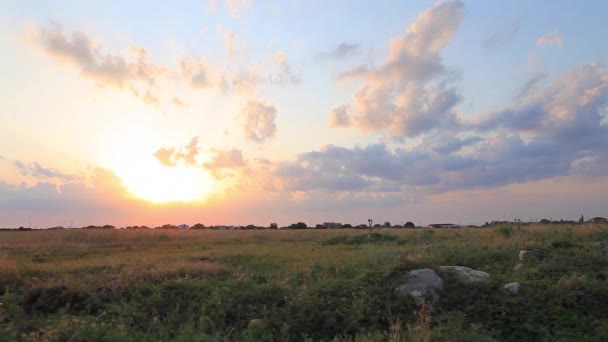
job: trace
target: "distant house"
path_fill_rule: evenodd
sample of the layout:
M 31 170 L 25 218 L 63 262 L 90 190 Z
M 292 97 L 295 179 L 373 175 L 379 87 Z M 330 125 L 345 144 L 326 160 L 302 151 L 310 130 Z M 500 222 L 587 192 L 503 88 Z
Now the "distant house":
M 444 223 L 440 224 L 429 224 L 428 227 L 431 228 L 459 228 L 460 226 L 455 224 L 449 223 Z
M 608 224 L 608 219 L 603 217 L 594 217 L 588 221 L 588 223 L 599 224 Z

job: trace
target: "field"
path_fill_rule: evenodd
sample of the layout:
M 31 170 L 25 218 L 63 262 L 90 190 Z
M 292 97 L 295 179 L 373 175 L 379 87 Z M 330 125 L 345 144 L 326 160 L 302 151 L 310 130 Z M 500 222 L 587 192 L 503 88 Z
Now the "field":
M 0 231 L 0 340 L 91 341 L 266 341 L 309 341 L 324 340 L 347 341 L 515 341 L 608 340 L 608 255 L 600 250 L 599 243 L 608 240 L 608 227 L 595 225 L 549 225 L 518 227 L 506 226 L 482 229 L 380 229 L 371 234 L 366 230 L 256 230 L 246 231 L 102 230 Z M 433 268 L 444 280 L 444 289 L 435 303 L 418 305 L 409 296 L 398 297 L 394 289 L 407 278 L 407 271 L 421 268 Z M 459 265 L 490 273 L 490 282 L 463 285 L 450 274 L 438 270 L 441 265 Z M 523 270 L 515 271 L 519 250 L 535 250 L 543 257 L 526 262 Z M 519 282 L 522 290 L 516 295 L 507 294 L 502 287 L 509 282 Z

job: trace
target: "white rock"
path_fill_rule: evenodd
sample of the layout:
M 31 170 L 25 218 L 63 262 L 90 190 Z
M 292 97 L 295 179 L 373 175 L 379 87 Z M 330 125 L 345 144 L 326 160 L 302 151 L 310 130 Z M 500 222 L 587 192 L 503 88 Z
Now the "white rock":
M 481 271 L 474 270 L 470 268 L 462 266 L 441 266 L 440 268 L 441 270 L 453 272 L 458 280 L 464 283 L 472 283 L 485 282 L 489 280 L 490 276 L 488 273 Z
M 522 263 L 520 263 L 516 265 L 513 267 L 514 272 L 515 271 L 520 271 L 524 269 L 525 265 Z
M 408 273 L 408 277 L 406 281 L 395 289 L 396 294 L 399 296 L 404 296 L 408 295 L 414 298 L 417 304 L 421 304 L 424 300 L 424 296 L 431 295 L 434 300 L 438 300 L 439 296 L 438 291 L 443 291 L 443 280 L 431 269 L 416 269 L 418 270 L 413 270 Z
M 520 284 L 516 282 L 512 282 L 514 283 L 511 283 L 504 285 L 504 289 L 508 292 L 512 294 L 516 294 L 518 293 L 520 288 Z

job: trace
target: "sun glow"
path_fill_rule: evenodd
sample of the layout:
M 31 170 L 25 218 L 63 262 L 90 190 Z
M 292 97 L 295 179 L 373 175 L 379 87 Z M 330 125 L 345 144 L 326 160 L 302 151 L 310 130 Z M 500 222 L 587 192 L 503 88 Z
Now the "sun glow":
M 214 181 L 212 176 L 200 167 L 185 165 L 181 163 L 174 167 L 168 167 L 161 164 L 153 155 L 154 151 L 159 145 L 149 130 L 140 128 L 129 130 L 129 134 L 122 135 L 125 141 L 116 142 L 120 147 L 107 152 L 107 158 L 109 166 L 123 182 L 129 192 L 135 197 L 156 203 L 177 202 L 192 202 L 205 200 L 211 193 L 214 187 Z
M 200 201 L 206 198 L 209 194 L 212 185 L 210 177 L 199 169 L 188 167 L 179 166 L 172 168 L 167 168 L 161 165 L 150 165 L 146 166 L 136 167 L 125 172 L 119 172 L 119 177 L 121 177 L 128 189 L 134 196 L 157 203 L 179 201 L 185 202 Z

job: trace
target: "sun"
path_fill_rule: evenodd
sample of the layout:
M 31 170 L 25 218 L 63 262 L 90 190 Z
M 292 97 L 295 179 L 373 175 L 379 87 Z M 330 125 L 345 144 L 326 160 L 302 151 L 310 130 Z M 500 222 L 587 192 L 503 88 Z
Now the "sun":
M 153 155 L 154 151 L 159 145 L 149 130 L 141 129 L 130 129 L 128 134 L 120 135 L 127 138 L 115 140 L 106 153 L 109 166 L 123 182 L 129 193 L 138 198 L 155 203 L 180 202 L 199 202 L 205 200 L 211 193 L 215 186 L 213 177 L 203 169 L 199 167 L 180 164 L 174 167 L 168 167 L 161 164 Z
M 156 203 L 175 202 L 192 202 L 204 200 L 209 194 L 212 187 L 210 176 L 199 169 L 191 167 L 179 166 L 168 168 L 161 165 L 151 165 L 147 163 L 141 163 L 135 167 L 132 163 L 129 171 L 117 172 L 129 191 L 135 196 L 142 199 Z

